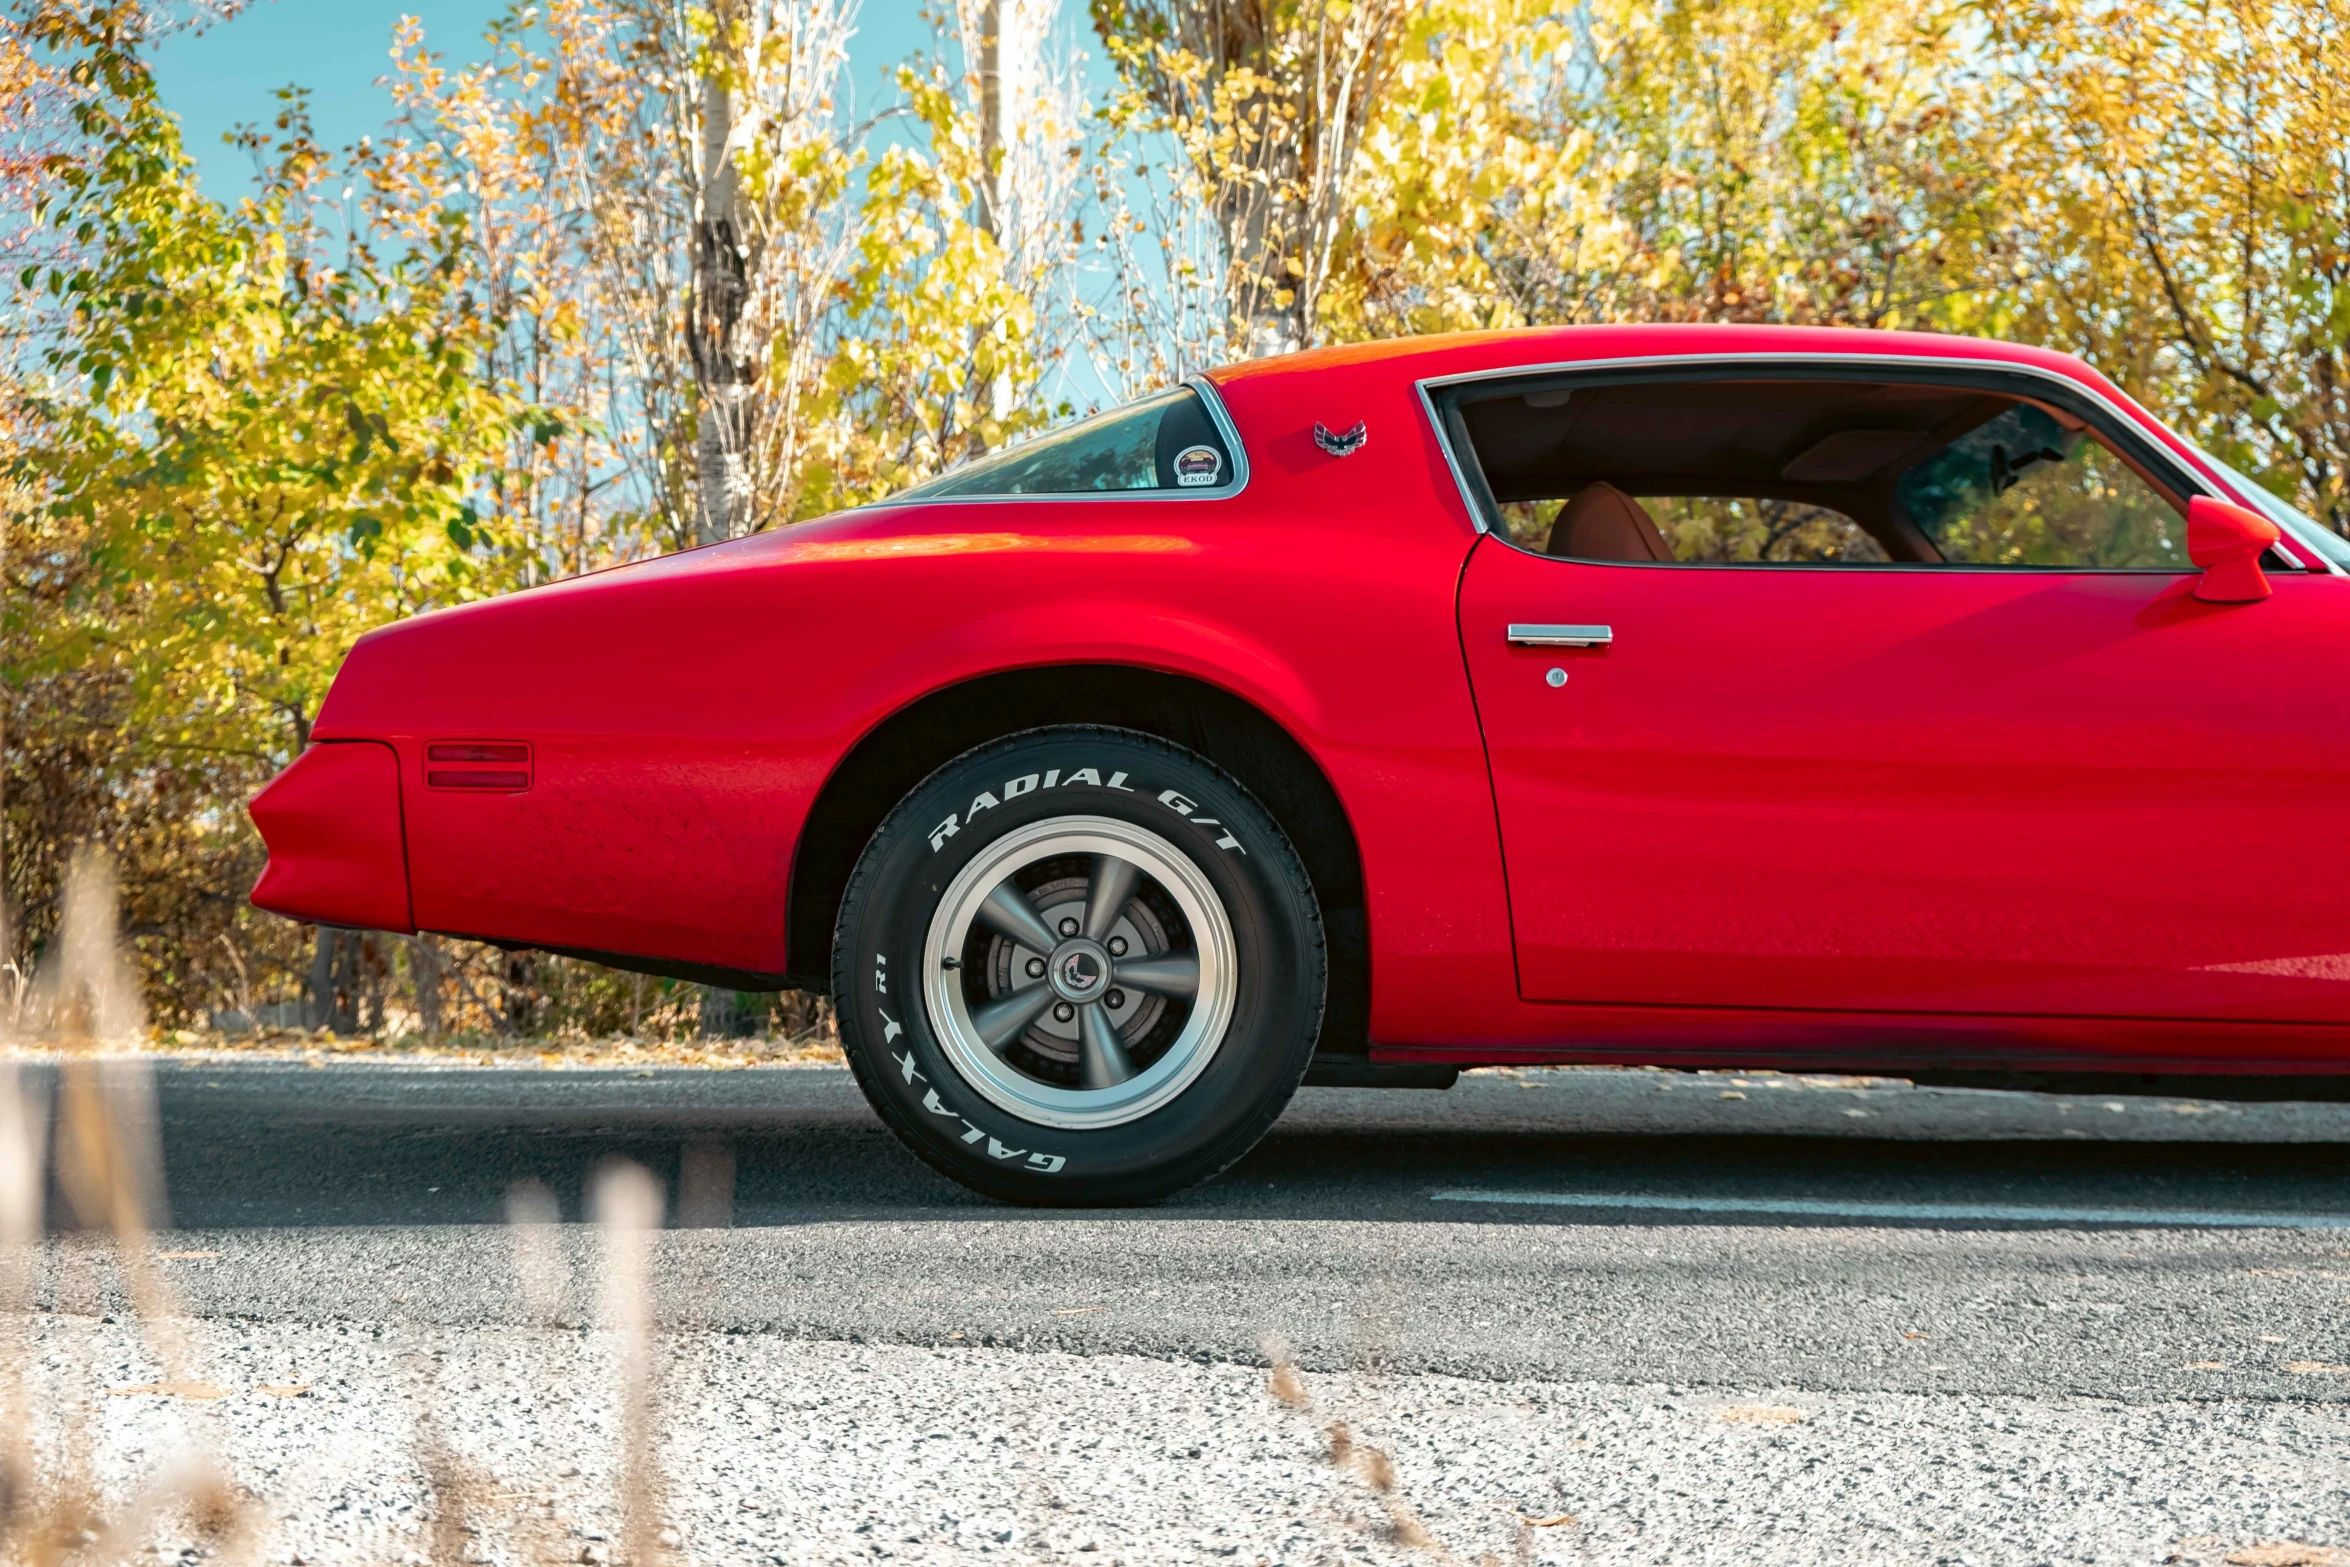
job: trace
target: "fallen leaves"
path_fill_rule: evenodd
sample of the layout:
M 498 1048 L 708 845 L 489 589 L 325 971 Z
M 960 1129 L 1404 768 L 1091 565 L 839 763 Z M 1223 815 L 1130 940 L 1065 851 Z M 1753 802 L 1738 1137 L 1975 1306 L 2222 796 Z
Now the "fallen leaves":
M 214 1260 L 219 1258 L 221 1254 L 218 1250 L 180 1250 L 176 1251 L 161 1251 L 153 1254 L 155 1260 L 167 1261 L 186 1260 Z
M 109 1394 L 116 1397 L 157 1396 L 209 1401 L 231 1397 L 231 1390 L 206 1382 L 190 1380 L 165 1380 L 143 1384 L 109 1388 Z M 262 1383 L 255 1386 L 254 1392 L 277 1398 L 304 1397 L 314 1392 L 314 1383 Z
M 2305 1375 L 2350 1375 L 2350 1365 L 2320 1362 L 2312 1360 L 2297 1360 L 2286 1363 L 2284 1369 L 2289 1373 Z
M 2228 1363 L 2219 1361 L 2205 1360 L 2187 1363 L 2180 1369 L 2189 1370 L 2224 1371 L 2229 1369 Z
M 1530 1515 L 1510 1506 L 1496 1503 L 1495 1509 L 1507 1514 L 1529 1529 L 1559 1527 L 1576 1525 L 1579 1521 L 1575 1515 L 1564 1513 L 1542 1516 Z
M 2257 1543 L 2231 1552 L 2222 1559 L 2231 1567 L 2350 1567 L 2350 1550 L 2300 1542 Z
M 427 1045 L 411 1034 L 394 1046 L 369 1038 L 322 1038 L 279 1030 L 265 1030 L 247 1036 L 208 1032 L 155 1045 L 148 1052 L 163 1058 L 193 1056 L 200 1059 L 265 1059 L 296 1062 L 318 1069 L 341 1057 L 364 1057 L 368 1060 L 533 1068 L 693 1067 L 720 1071 L 769 1066 L 842 1065 L 846 1059 L 829 1034 L 780 1035 L 716 1042 L 624 1038 L 518 1042 L 495 1039 Z
M 1719 1417 L 1728 1423 L 1774 1426 L 1781 1426 L 1802 1423 L 1808 1419 L 1808 1413 L 1800 1409 L 1782 1406 L 1742 1405 L 1728 1407 L 1719 1411 Z
M 1064 1317 L 1097 1313 L 1106 1310 L 1106 1305 L 1097 1304 L 1085 1306 L 1055 1310 L 1053 1314 L 1057 1317 Z

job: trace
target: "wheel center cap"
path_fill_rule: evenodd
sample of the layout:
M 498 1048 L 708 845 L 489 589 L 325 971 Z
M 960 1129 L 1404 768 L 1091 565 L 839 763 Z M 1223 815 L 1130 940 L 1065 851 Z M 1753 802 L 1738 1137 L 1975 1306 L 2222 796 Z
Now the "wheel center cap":
M 1112 965 L 1107 951 L 1098 943 L 1079 936 L 1064 942 L 1053 952 L 1048 965 L 1048 980 L 1056 994 L 1073 1003 L 1086 1003 L 1096 1000 L 1108 987 Z

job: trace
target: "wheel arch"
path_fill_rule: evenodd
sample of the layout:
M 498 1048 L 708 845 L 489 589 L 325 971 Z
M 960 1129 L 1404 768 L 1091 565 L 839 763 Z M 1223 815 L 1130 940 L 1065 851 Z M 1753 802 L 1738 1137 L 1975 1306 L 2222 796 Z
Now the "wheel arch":
M 1369 1012 L 1368 934 L 1360 851 L 1350 818 L 1323 768 L 1289 730 L 1256 704 L 1199 678 L 1122 664 L 1039 665 L 990 673 L 934 690 L 900 708 L 859 738 L 829 774 L 802 827 L 792 862 L 786 927 L 791 973 L 827 976 L 840 901 L 858 856 L 890 809 L 932 771 L 968 749 L 1029 729 L 1061 724 L 1103 724 L 1137 730 L 1195 750 L 1232 774 L 1269 810 L 1287 833 L 1311 879 L 1329 943 L 1329 986 L 1321 1048 L 1327 1053 L 1366 1053 Z

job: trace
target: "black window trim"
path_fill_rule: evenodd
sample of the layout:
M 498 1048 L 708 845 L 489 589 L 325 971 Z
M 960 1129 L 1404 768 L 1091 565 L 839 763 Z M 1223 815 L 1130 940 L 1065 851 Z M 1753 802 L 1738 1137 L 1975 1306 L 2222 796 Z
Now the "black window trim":
M 1795 354 L 1766 352 L 1634 357 L 1515 366 L 1421 379 L 1416 387 L 1476 531 L 1526 553 L 1536 554 L 1510 537 L 1470 440 L 1460 406 L 1468 389 L 1505 386 L 1530 391 L 1675 380 L 1723 381 L 1767 378 L 1773 370 L 1786 371 L 1788 379 L 1869 381 L 1940 385 L 2017 396 L 2058 406 L 2086 423 L 2180 498 L 2229 496 L 2142 432 L 2126 410 L 2101 393 L 2058 371 L 2001 360 L 1856 353 Z M 1667 562 L 1577 560 L 1578 564 L 1666 569 L 1872 572 L 1905 571 L 2191 576 L 2197 568 L 2137 567 L 2010 566 L 1944 562 Z M 2288 555 L 2285 569 L 2307 569 Z
M 992 495 L 925 496 L 900 493 L 867 504 L 871 506 L 970 505 L 1054 503 L 1160 502 L 1173 501 L 1197 502 L 1231 500 L 1248 488 L 1250 472 L 1246 448 L 1212 381 L 1203 375 L 1191 375 L 1176 383 L 1198 395 L 1213 427 L 1224 442 L 1231 459 L 1234 477 L 1229 485 L 1188 489 L 1176 488 L 1127 489 Z M 943 478 L 957 470 L 948 469 L 933 477 Z M 1112 408 L 1100 410 L 1104 414 L 1119 411 Z M 1017 451 L 1016 446 L 998 451 Z

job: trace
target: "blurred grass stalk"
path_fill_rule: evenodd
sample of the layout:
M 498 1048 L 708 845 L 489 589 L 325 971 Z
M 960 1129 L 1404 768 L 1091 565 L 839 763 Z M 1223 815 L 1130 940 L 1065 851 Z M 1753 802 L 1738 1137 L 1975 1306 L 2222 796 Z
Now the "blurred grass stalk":
M 36 1043 L 62 1056 L 53 1080 L 0 1056 L 0 1567 L 80 1567 L 129 1561 L 168 1522 L 182 1520 L 222 1565 L 249 1560 L 260 1550 L 262 1511 L 211 1455 L 225 1451 L 202 1406 L 220 1392 L 197 1380 L 198 1348 L 185 1314 L 155 1267 L 150 1235 L 166 1224 L 154 1086 L 146 1061 L 104 1052 L 135 1047 L 144 1031 L 135 983 L 118 941 L 113 867 L 101 852 L 83 851 L 72 861 L 58 936 L 33 979 L 0 995 L 0 1043 Z M 603 1319 L 613 1338 L 619 1444 L 616 1466 L 622 1564 L 662 1563 L 676 1537 L 665 1529 L 656 1453 L 658 1417 L 650 1247 L 665 1215 L 663 1186 L 641 1166 L 618 1161 L 598 1172 L 591 1199 L 601 1243 Z M 109 1507 L 100 1489 L 97 1438 L 98 1329 L 114 1281 L 159 1374 L 155 1390 L 201 1393 L 177 1406 L 195 1429 L 184 1457 L 159 1466 L 124 1504 Z M 557 1324 L 566 1294 L 556 1198 L 542 1183 L 519 1185 L 508 1197 L 521 1302 L 534 1325 Z M 431 1558 L 456 1567 L 492 1490 L 441 1443 L 427 1388 L 419 1408 L 419 1459 L 432 1504 Z M 58 1310 L 46 1320 L 82 1352 L 65 1374 L 40 1375 L 43 1260 L 53 1259 Z M 47 1181 L 52 1175 L 70 1225 L 53 1250 L 44 1252 Z M 548 1559 L 545 1528 L 522 1528 L 517 1559 Z M 102 1247 L 116 1262 L 115 1281 L 104 1277 Z
M 134 1319 L 167 1384 L 188 1383 L 193 1359 L 184 1319 L 153 1267 L 148 1233 L 161 1213 L 158 1141 L 151 1079 L 142 1061 L 100 1058 L 101 1050 L 135 1045 L 144 1030 L 138 994 L 119 944 L 112 863 L 100 850 L 82 849 L 70 862 L 58 935 L 30 984 L 17 986 L 0 1018 L 9 1031 L 60 1051 L 55 1179 L 79 1233 L 109 1236 Z M 34 1310 L 42 1243 L 51 1109 L 47 1093 L 12 1062 L 0 1061 L 0 1310 L 15 1344 L 0 1365 L 0 1562 L 32 1566 L 127 1560 L 165 1517 L 182 1516 L 224 1562 L 246 1559 L 258 1544 L 255 1512 L 200 1448 L 162 1469 L 112 1515 L 103 1507 L 95 1467 L 94 1417 L 88 1404 L 65 1395 L 48 1401 L 56 1415 L 58 1462 L 44 1466 L 35 1438 L 43 1414 L 33 1381 L 38 1349 Z M 60 1250 L 59 1267 L 96 1268 L 86 1246 Z
M 655 1396 L 652 1345 L 653 1312 L 648 1282 L 651 1239 L 662 1222 L 662 1186 L 641 1166 L 617 1162 L 600 1171 L 594 1188 L 594 1207 L 603 1242 L 605 1320 L 615 1337 L 618 1408 L 622 1561 L 637 1567 L 663 1559 L 661 1490 L 654 1462 Z

